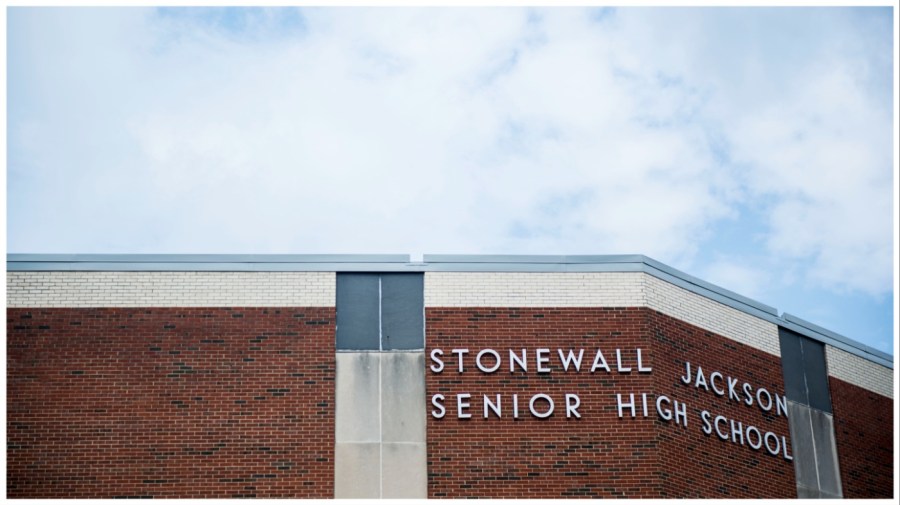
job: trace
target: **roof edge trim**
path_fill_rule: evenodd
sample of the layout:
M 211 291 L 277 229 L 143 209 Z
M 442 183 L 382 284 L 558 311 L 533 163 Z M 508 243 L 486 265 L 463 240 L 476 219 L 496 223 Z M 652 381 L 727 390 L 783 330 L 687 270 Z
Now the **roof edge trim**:
M 453 255 L 444 254 L 424 255 L 422 262 L 412 262 L 408 254 L 272 254 L 268 255 L 240 254 L 7 254 L 7 271 L 200 271 L 217 272 L 240 271 L 254 272 L 275 271 L 402 272 L 643 272 L 712 300 L 887 367 L 893 370 L 893 359 L 891 355 L 786 313 L 780 316 L 777 309 L 697 278 L 643 255 Z

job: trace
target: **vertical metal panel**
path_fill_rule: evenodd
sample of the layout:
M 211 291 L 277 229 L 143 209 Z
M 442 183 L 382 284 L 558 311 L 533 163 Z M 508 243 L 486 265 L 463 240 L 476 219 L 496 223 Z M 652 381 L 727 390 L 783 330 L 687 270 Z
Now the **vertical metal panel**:
M 423 311 L 424 297 L 424 274 L 381 274 L 382 339 L 382 350 L 415 350 L 424 348 L 424 315 Z
M 783 374 L 785 385 L 785 392 L 787 399 L 797 402 L 828 413 L 832 412 L 825 361 L 824 345 L 784 328 L 779 328 L 779 336 Z
M 825 352 L 823 343 L 799 336 L 803 354 L 803 359 L 809 406 L 824 412 L 831 413 L 832 409 L 825 362 Z
M 785 395 L 787 399 L 807 406 L 809 402 L 805 376 L 805 369 L 803 359 L 803 352 L 799 334 L 779 327 L 779 336 L 782 368 L 785 387 Z
M 336 317 L 337 327 L 336 346 L 337 350 L 379 350 L 379 274 L 338 273 L 336 291 Z

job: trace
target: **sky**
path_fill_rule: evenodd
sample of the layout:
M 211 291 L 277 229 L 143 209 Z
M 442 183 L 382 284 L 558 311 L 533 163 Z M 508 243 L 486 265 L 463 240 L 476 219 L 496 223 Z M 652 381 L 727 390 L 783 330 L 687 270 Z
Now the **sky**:
M 641 254 L 889 353 L 894 352 L 894 186 L 894 11 L 884 8 L 19 8 L 7 9 L 7 251 L 14 253 L 184 253 Z

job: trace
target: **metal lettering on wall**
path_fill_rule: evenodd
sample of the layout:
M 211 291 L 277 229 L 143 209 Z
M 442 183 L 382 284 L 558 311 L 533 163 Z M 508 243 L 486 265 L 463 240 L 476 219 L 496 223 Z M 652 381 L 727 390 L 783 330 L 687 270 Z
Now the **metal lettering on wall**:
M 465 348 L 451 350 L 449 358 L 441 348 L 431 350 L 430 371 L 435 374 L 442 374 L 449 368 L 461 374 L 472 370 L 472 366 L 482 373 L 493 374 L 505 367 L 511 373 L 528 373 L 530 369 L 540 374 L 551 373 L 550 359 L 558 359 L 564 373 L 632 373 L 652 374 L 652 368 L 644 363 L 641 349 L 615 349 L 615 356 L 609 363 L 601 350 L 597 349 L 589 368 L 584 360 L 585 349 L 557 349 L 555 354 L 548 348 L 537 348 L 530 359 L 527 349 L 509 350 L 506 366 L 500 353 L 493 349 L 481 349 L 477 353 Z M 557 413 L 569 419 L 580 418 L 581 398 L 575 393 L 565 393 L 556 397 L 541 392 L 521 399 L 517 393 L 504 398 L 502 394 L 482 395 L 480 406 L 470 393 L 460 392 L 452 399 L 441 393 L 431 396 L 431 416 L 436 419 L 446 418 L 449 409 L 460 419 L 472 418 L 473 414 L 487 418 L 508 416 L 517 419 L 529 415 L 543 420 Z M 685 361 L 683 374 L 679 379 L 682 384 L 704 390 L 729 402 L 736 402 L 776 416 L 788 416 L 787 403 L 784 395 L 771 392 L 717 371 L 707 374 L 701 368 Z M 792 461 L 786 437 L 703 409 L 699 414 L 700 429 L 708 436 L 714 435 L 722 440 Z M 655 411 L 655 415 L 666 422 L 672 422 L 686 429 L 689 423 L 687 406 L 683 401 L 652 393 L 615 393 L 618 418 L 650 417 L 651 406 Z

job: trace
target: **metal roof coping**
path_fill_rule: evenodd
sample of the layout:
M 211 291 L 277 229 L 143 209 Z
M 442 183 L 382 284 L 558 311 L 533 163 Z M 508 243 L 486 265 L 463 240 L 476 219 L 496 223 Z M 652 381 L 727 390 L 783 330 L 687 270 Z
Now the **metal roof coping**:
M 484 255 L 426 254 L 416 261 L 406 254 L 274 254 L 268 255 L 222 254 L 7 254 L 7 271 L 308 271 L 371 272 L 643 272 L 699 295 L 854 354 L 868 360 L 893 369 L 893 356 L 789 314 L 780 315 L 777 309 L 697 278 L 643 255 Z

